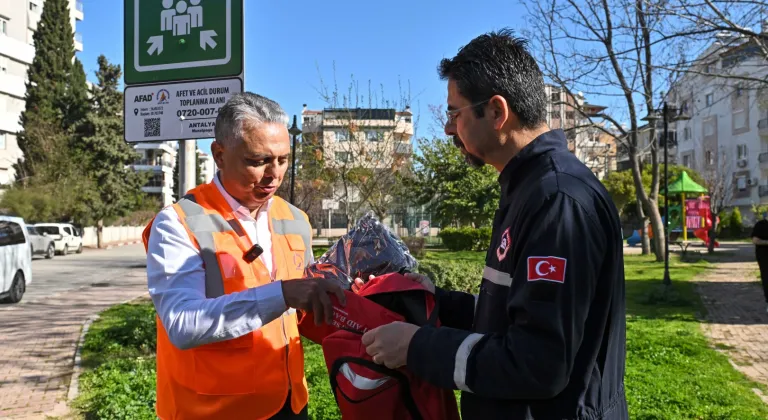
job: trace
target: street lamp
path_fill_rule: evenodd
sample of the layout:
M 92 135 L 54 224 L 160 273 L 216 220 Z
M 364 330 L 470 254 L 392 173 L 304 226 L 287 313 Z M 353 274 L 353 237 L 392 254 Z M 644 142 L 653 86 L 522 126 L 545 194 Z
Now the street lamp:
M 298 128 L 297 123 L 297 117 L 295 114 L 293 117 L 293 122 L 292 126 L 288 130 L 292 137 L 292 150 L 291 157 L 292 155 L 291 174 L 290 197 L 290 203 L 294 205 L 295 177 L 295 153 L 297 137 L 299 135 L 303 132 Z
M 665 245 L 665 265 L 663 283 L 665 285 L 671 285 L 671 280 L 669 272 L 669 214 L 668 191 L 669 180 L 668 173 L 668 159 L 669 153 L 668 149 L 669 145 L 668 121 L 677 121 L 691 119 L 687 115 L 683 114 L 683 110 L 669 105 L 665 100 L 661 109 L 662 110 L 654 110 L 641 120 L 643 120 L 655 125 L 660 118 L 663 119 L 663 137 L 664 159 L 664 178 L 665 182 L 664 193 L 665 212 L 664 221 Z M 659 117 L 659 111 L 662 113 Z M 684 219 L 681 223 L 685 223 Z

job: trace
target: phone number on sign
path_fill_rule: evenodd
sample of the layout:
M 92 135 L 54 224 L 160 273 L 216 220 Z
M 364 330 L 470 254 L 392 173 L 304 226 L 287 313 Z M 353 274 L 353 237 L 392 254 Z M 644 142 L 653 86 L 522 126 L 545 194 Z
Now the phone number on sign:
M 199 109 L 186 109 L 177 111 L 177 117 L 186 117 L 209 116 L 216 116 L 218 112 L 218 108 L 203 108 Z

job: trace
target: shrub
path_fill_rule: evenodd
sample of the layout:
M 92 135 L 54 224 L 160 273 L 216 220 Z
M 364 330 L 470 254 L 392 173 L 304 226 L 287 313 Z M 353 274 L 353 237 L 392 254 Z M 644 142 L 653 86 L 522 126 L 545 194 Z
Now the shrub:
M 737 238 L 741 237 L 743 228 L 743 224 L 742 217 L 741 213 L 738 207 L 734 207 L 731 215 L 729 229 L 730 227 L 730 234 L 733 238 Z
M 449 290 L 463 291 L 469 293 L 478 293 L 481 280 L 483 267 L 481 264 L 465 261 L 435 261 L 427 260 L 420 263 L 418 268 L 418 272 L 427 276 L 434 282 L 436 286 Z
M 447 228 L 442 230 L 439 234 L 446 248 L 452 251 L 485 251 L 490 243 L 492 230 L 490 227 L 476 228 L 465 227 L 460 229 L 452 228 Z
M 423 258 L 426 254 L 425 243 L 426 242 L 424 237 L 403 237 L 402 239 L 412 255 L 416 258 L 419 259 Z

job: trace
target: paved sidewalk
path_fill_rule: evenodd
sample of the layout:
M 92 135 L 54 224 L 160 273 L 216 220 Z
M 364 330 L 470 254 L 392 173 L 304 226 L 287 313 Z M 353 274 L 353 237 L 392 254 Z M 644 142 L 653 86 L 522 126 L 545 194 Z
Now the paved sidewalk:
M 734 367 L 755 381 L 768 385 L 768 315 L 762 289 L 754 274 L 758 269 L 753 257 L 746 248 L 744 253 L 740 253 L 733 261 L 725 261 L 717 264 L 716 268 L 708 272 L 703 278 L 697 279 L 697 288 L 707 310 L 706 323 L 701 325 L 712 344 L 724 348 L 724 352 L 729 356 Z M 755 390 L 767 404 L 768 397 Z
M 85 287 L 78 290 L 71 290 L 37 301 L 13 305 L 0 305 L 2 339 L 0 343 L 0 419 L 45 419 L 46 415 L 62 415 L 67 413 L 66 399 L 73 367 L 75 348 L 84 322 L 91 316 L 117 303 L 146 295 L 146 270 L 137 268 L 126 271 L 113 272 L 114 278 L 101 282 L 95 287 Z

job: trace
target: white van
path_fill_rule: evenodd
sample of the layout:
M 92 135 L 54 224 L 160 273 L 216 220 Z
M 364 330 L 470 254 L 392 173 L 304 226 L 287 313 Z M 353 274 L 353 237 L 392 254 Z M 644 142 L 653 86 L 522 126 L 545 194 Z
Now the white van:
M 83 239 L 80 231 L 71 224 L 65 223 L 39 223 L 34 225 L 36 229 L 42 233 L 46 233 L 54 239 L 55 252 L 65 256 L 70 252 L 82 253 L 83 249 Z
M 22 218 L 5 216 L 0 216 L 0 298 L 7 302 L 16 303 L 20 301 L 27 287 L 32 281 L 31 263 L 32 259 L 31 250 L 25 222 Z

